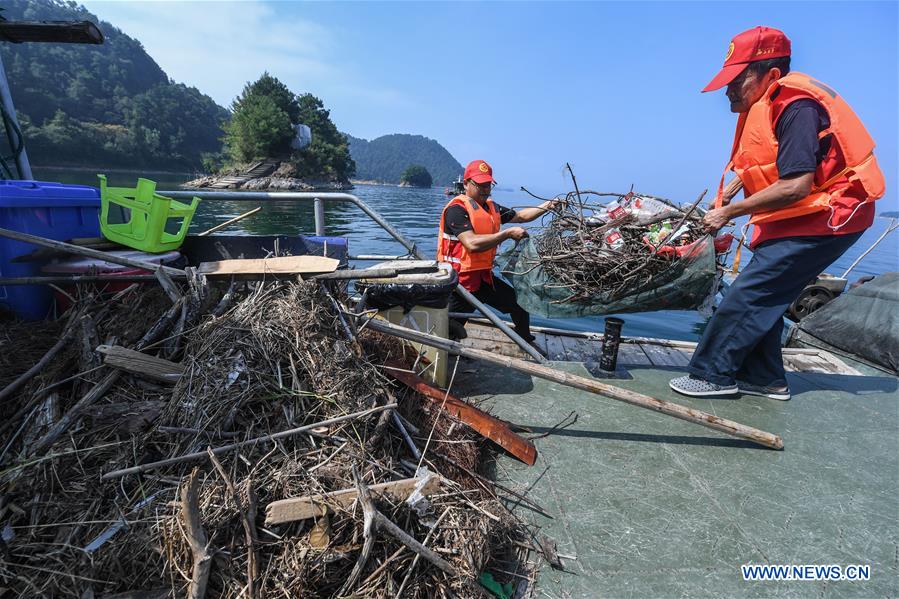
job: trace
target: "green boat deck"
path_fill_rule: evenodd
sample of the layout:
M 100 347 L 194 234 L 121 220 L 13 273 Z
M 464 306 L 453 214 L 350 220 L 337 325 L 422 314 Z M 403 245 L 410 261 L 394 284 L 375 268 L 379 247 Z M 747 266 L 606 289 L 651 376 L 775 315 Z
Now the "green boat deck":
M 898 597 L 899 593 L 899 396 L 896 377 L 847 360 L 862 376 L 808 372 L 788 373 L 794 399 L 784 402 L 749 395 L 734 399 L 695 400 L 674 394 L 667 381 L 682 372 L 682 366 L 628 365 L 634 379 L 615 382 L 622 387 L 692 407 L 782 436 L 784 451 L 768 450 L 700 426 L 502 368 L 462 360 L 452 392 L 541 437 L 534 440 L 540 455 L 532 468 L 502 454 L 496 461 L 496 480 L 526 495 L 554 517 L 547 518 L 519 504 L 514 509 L 555 542 L 566 571 L 554 570 L 540 560 L 532 597 Z M 869 581 L 744 581 L 740 569 L 743 564 L 780 565 L 870 565 Z M 554 367 L 590 377 L 582 363 L 554 362 Z

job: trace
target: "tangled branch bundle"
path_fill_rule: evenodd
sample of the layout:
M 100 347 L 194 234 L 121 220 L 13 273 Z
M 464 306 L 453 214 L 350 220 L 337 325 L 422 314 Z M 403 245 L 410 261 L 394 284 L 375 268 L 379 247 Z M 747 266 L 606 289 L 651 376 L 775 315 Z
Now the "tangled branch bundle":
M 539 233 L 533 236 L 537 259 L 519 261 L 513 274 L 521 276 L 541 266 L 551 282 L 547 287 L 568 291 L 567 296 L 552 303 L 587 302 L 598 297 L 611 301 L 653 288 L 661 276 L 672 267 L 677 258 L 672 252 L 657 252 L 664 240 L 654 244 L 648 236 L 651 226 L 664 221 L 676 223 L 671 227 L 672 234 L 685 226 L 687 231 L 677 236 L 676 245 L 691 243 L 704 235 L 699 217 L 693 214 L 693 207 L 685 211 L 666 200 L 649 196 L 577 190 L 556 197 L 561 201 Z M 627 207 L 623 216 L 611 218 L 606 210 L 606 204 L 616 200 Z M 614 245 L 609 243 L 609 235 L 616 231 L 620 234 L 621 241 Z
M 484 460 L 476 435 L 409 390 L 393 388 L 378 365 L 390 358 L 403 358 L 405 347 L 368 333 L 350 340 L 334 304 L 319 283 L 243 283 L 232 308 L 196 277 L 176 305 L 158 289 L 125 292 L 115 299 L 79 298 L 77 318 L 70 319 L 73 341 L 39 374 L 12 396 L 0 472 L 0 529 L 0 584 L 18 597 L 96 597 L 141 591 L 145 597 L 395 597 L 478 596 L 475 580 L 491 561 L 507 556 L 521 528 L 475 471 Z M 432 437 L 420 465 L 442 478 L 441 492 L 416 505 L 376 495 L 370 503 L 332 504 L 325 515 L 284 524 L 265 525 L 264 508 L 273 501 L 371 486 L 416 476 L 419 464 L 387 410 L 273 442 L 255 443 L 200 461 L 179 463 L 111 481 L 101 481 L 100 475 L 117 469 L 182 456 L 398 401 L 413 443 L 421 450 Z M 139 347 L 180 363 L 184 372 L 174 387 L 155 384 L 123 373 L 113 379 L 92 350 L 99 342 Z M 424 546 L 449 567 L 443 568 L 409 548 L 390 525 Z M 4 354 L 29 340 L 2 340 Z M 108 387 L 94 402 L 83 401 L 101 385 Z M 61 423 L 67 425 L 58 437 L 46 438 Z M 515 570 L 514 560 L 502 568 Z

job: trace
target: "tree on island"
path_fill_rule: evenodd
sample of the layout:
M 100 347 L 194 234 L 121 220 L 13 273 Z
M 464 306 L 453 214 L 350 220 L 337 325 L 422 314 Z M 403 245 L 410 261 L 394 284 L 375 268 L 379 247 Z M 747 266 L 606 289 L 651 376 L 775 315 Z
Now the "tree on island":
M 417 187 L 431 187 L 433 182 L 430 174 L 426 168 L 420 165 L 411 165 L 401 174 L 401 184 Z
M 350 156 L 346 137 L 337 130 L 321 100 L 310 94 L 295 95 L 279 80 L 266 72 L 256 82 L 247 84 L 242 93 L 232 104 L 232 118 L 225 126 L 225 150 L 232 162 L 231 166 L 264 159 L 277 159 L 291 164 L 296 178 L 345 182 L 355 173 L 355 164 Z M 291 144 L 299 124 L 308 125 L 312 132 L 312 144 L 300 150 L 292 149 Z

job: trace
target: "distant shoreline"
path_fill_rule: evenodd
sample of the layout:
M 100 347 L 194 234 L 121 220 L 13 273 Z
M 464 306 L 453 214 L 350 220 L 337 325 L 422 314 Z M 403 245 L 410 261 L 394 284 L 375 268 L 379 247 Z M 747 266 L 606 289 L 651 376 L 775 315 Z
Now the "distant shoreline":
M 390 183 L 372 180 L 360 180 L 350 179 L 350 183 L 354 185 L 363 185 L 380 186 L 384 186 L 399 187 L 399 184 Z
M 41 166 L 32 165 L 32 170 L 58 170 L 103 173 L 123 173 L 132 174 L 139 171 L 145 173 L 197 177 L 195 172 L 132 168 L 111 168 L 107 167 L 75 165 L 71 166 L 67 165 L 39 165 Z

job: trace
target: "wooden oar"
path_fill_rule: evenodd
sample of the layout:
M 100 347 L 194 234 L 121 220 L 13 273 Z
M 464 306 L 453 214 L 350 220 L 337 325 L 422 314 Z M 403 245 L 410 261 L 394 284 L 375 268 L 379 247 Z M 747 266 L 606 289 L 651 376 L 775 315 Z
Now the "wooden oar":
M 456 342 L 390 324 L 376 318 L 368 321 L 367 328 L 386 334 L 444 350 L 451 354 L 471 358 L 502 366 L 534 376 L 590 392 L 697 424 L 774 449 L 783 449 L 783 441 L 779 436 L 674 403 L 658 399 L 599 381 L 563 372 L 549 367 L 519 359 L 499 355 L 489 352 L 466 347 Z

